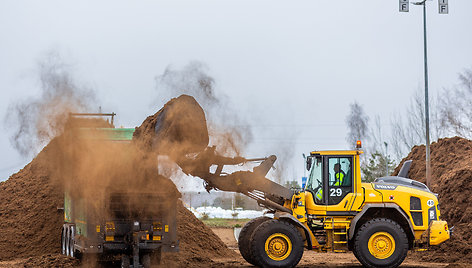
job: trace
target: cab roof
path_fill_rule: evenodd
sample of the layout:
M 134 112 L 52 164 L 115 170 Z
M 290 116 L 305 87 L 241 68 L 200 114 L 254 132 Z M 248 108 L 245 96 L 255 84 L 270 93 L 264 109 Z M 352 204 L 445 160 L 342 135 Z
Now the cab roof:
M 321 155 L 359 155 L 363 153 L 363 151 L 361 150 L 325 150 L 323 151 L 313 151 L 309 154 L 312 156 Z

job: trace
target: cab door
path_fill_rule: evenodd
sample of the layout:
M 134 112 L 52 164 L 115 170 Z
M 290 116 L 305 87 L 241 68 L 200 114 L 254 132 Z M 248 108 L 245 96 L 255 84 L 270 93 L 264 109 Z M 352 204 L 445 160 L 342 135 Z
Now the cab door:
M 324 172 L 325 168 L 324 161 L 324 157 L 320 155 L 316 156 L 310 156 L 309 163 L 309 173 L 307 182 L 305 188 L 305 205 L 307 214 L 314 215 L 326 215 L 326 201 L 327 199 L 323 196 L 326 191 L 325 186 Z
M 324 156 L 324 188 L 325 189 L 323 198 L 324 198 L 326 206 L 326 215 L 330 216 L 343 215 L 350 215 L 354 213 L 350 211 L 355 198 L 354 191 L 355 187 L 354 168 L 358 164 L 353 162 L 358 159 L 350 155 L 330 155 L 328 156 Z

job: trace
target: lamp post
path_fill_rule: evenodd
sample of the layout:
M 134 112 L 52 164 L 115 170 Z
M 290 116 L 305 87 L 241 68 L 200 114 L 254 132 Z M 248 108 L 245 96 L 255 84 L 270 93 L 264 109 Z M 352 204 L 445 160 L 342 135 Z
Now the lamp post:
M 423 26 L 424 60 L 424 72 L 425 94 L 425 127 L 426 149 L 426 183 L 429 188 L 431 184 L 431 172 L 430 149 L 430 140 L 429 117 L 429 107 L 428 84 L 428 75 L 427 52 L 427 42 L 426 19 L 426 4 L 427 0 L 420 1 L 411 3 L 414 5 L 423 5 Z M 448 14 L 448 0 L 438 0 L 439 14 Z M 400 12 L 409 12 L 409 0 L 400 0 Z
M 429 105 L 428 82 L 428 75 L 427 52 L 427 42 L 426 19 L 426 0 L 421 1 L 413 3 L 415 5 L 423 5 L 423 30 L 424 36 L 423 34 L 424 52 L 424 76 L 425 98 L 425 127 L 426 149 L 426 183 L 428 187 L 430 187 L 431 181 L 431 172 L 430 149 L 430 141 L 429 118 Z
M 386 142 L 384 142 L 385 148 L 386 148 L 385 151 L 386 149 L 385 154 L 385 161 L 386 163 L 385 162 L 386 170 L 386 176 L 389 176 L 388 163 L 389 165 L 388 150 L 388 143 Z

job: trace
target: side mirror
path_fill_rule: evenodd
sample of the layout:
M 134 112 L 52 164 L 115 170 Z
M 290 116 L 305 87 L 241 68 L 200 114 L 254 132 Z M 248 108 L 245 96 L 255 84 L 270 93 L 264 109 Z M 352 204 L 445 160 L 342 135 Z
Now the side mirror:
M 312 158 L 310 157 L 309 156 L 306 160 L 306 169 L 309 171 L 311 169 L 312 163 Z

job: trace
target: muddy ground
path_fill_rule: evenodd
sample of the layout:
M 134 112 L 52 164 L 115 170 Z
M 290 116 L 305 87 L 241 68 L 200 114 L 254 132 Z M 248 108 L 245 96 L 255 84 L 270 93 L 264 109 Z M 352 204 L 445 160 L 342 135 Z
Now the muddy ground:
M 302 260 L 297 267 L 362 267 L 352 253 L 317 253 L 313 251 L 305 250 Z M 10 261 L 6 261 L 0 262 L 0 268 L 14 267 L 85 267 L 96 266 L 86 262 L 79 264 L 79 261 L 71 261 L 71 259 L 57 254 L 48 254 L 40 257 L 30 258 L 23 258 Z M 242 258 L 237 248 L 237 243 L 234 237 L 232 229 L 224 228 L 212 228 L 212 231 L 225 242 L 229 249 L 233 250 L 235 253 L 232 257 L 212 258 L 210 262 L 202 263 L 202 267 L 253 267 Z M 422 252 L 411 253 L 400 267 L 421 268 L 460 267 L 470 267 L 471 264 L 463 263 L 456 263 L 452 264 L 446 263 L 438 263 L 421 261 L 418 255 Z M 117 264 L 108 263 L 106 264 L 101 264 L 100 267 L 112 267 Z M 153 267 L 174 267 L 167 265 L 156 265 Z
M 363 267 L 357 260 L 352 253 L 319 253 L 312 251 L 305 250 L 304 254 L 302 259 L 297 267 Z M 251 267 L 241 256 L 237 248 L 237 242 L 234 237 L 232 229 L 226 228 L 212 228 L 212 231 L 219 236 L 222 241 L 231 249 L 238 253 L 237 254 L 236 258 L 228 259 L 215 259 L 215 267 L 221 266 L 224 267 Z M 408 257 L 400 267 L 428 267 L 432 268 L 447 267 L 471 267 L 472 264 L 462 263 L 454 263 L 456 264 L 427 262 L 418 259 L 422 252 L 410 252 Z

